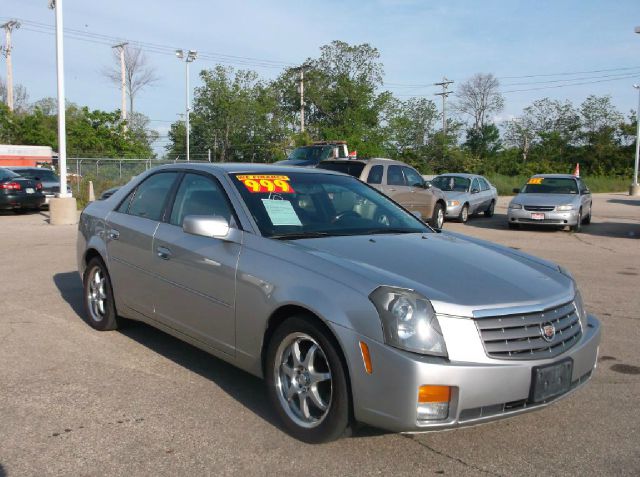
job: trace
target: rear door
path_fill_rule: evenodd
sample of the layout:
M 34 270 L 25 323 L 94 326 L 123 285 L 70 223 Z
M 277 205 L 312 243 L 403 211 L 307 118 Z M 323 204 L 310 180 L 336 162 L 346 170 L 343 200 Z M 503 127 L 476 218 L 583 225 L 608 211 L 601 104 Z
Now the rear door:
M 153 269 L 154 256 L 152 250 L 153 236 L 163 216 L 167 199 L 179 174 L 177 171 L 168 171 L 154 174 L 148 177 L 131 192 L 118 208 L 110 213 L 107 218 L 107 248 L 109 269 L 115 294 L 121 303 L 151 318 L 154 314 L 153 299 L 157 292 L 154 288 Z
M 178 188 L 167 220 L 159 224 L 153 242 L 153 270 L 157 278 L 155 302 L 157 319 L 171 327 L 229 354 L 233 354 L 235 347 L 235 276 L 241 245 L 214 238 L 193 235 L 184 232 L 182 226 L 185 216 L 200 215 L 225 217 L 233 227 L 237 222 L 226 194 L 218 180 L 211 175 L 204 173 L 187 172 L 184 176 Z
M 382 192 L 409 210 L 413 205 L 413 198 L 412 187 L 409 187 L 407 183 L 401 166 L 399 165 L 392 164 L 385 166 L 386 176 L 383 183 Z

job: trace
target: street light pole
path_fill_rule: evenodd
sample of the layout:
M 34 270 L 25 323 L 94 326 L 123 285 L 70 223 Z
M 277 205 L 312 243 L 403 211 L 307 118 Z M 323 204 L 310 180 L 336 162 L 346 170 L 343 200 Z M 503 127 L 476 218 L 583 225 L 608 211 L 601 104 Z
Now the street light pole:
M 56 29 L 56 47 L 58 114 L 58 144 L 60 185 L 60 189 L 56 198 L 51 199 L 50 204 L 50 224 L 54 225 L 77 224 L 77 213 L 76 200 L 68 192 L 67 187 L 66 144 L 66 121 L 64 75 L 63 21 L 63 0 L 49 0 L 49 8 L 55 9 Z
M 636 119 L 637 125 L 636 146 L 633 182 L 630 187 L 630 192 L 628 193 L 632 196 L 636 196 L 640 195 L 640 187 L 638 183 L 638 172 L 640 153 L 640 84 L 634 84 L 634 88 L 638 90 L 638 104 L 637 115 Z
M 178 59 L 184 59 L 185 63 L 185 80 L 186 84 L 185 95 L 185 122 L 186 156 L 186 160 L 190 162 L 190 110 L 189 99 L 190 95 L 189 78 L 189 63 L 193 62 L 197 57 L 197 50 L 188 50 L 186 53 L 182 50 L 176 50 L 176 55 Z

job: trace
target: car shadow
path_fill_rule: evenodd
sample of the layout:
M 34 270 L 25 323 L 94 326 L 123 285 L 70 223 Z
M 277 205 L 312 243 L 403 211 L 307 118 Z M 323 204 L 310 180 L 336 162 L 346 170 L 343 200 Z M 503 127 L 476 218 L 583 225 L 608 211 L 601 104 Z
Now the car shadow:
M 590 235 L 617 238 L 640 238 L 640 224 L 636 223 L 618 222 L 600 222 L 596 217 L 592 223 L 583 225 L 579 235 Z M 506 214 L 495 213 L 491 218 L 487 218 L 482 215 L 470 218 L 464 226 L 471 227 L 484 229 L 507 230 L 508 226 Z M 563 228 L 557 227 L 542 226 L 533 224 L 520 224 L 520 228 L 512 231 L 516 234 L 518 230 L 529 231 L 533 231 L 541 233 L 556 233 L 561 232 L 568 233 Z M 623 201 L 625 204 L 631 201 Z
M 640 199 L 610 199 L 606 202 L 612 203 L 626 205 L 636 206 L 640 206 Z
M 230 396 L 269 424 L 282 430 L 280 423 L 267 397 L 267 390 L 264 381 L 236 367 L 166 333 L 144 323 L 127 320 L 118 332 L 141 345 L 216 384 Z M 86 322 L 83 303 L 83 286 L 78 272 L 65 272 L 54 275 L 53 280 L 62 297 L 71 307 L 81 320 Z M 379 436 L 389 432 L 368 426 L 357 426 L 351 437 L 355 438 Z

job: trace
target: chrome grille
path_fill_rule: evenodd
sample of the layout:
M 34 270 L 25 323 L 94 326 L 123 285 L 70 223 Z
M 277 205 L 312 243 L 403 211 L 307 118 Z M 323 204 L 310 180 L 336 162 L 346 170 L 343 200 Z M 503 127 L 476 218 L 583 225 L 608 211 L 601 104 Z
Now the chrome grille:
M 528 211 L 540 211 L 538 212 L 553 211 L 555 208 L 555 206 L 534 206 L 526 205 L 525 204 L 524 209 Z
M 522 360 L 551 358 L 556 356 L 572 347 L 580 338 L 582 333 L 581 326 L 575 305 L 571 302 L 556 308 L 549 309 L 539 313 L 483 318 L 476 319 L 476 323 L 484 345 L 486 353 L 489 357 L 500 359 L 518 359 Z M 555 327 L 555 334 L 549 342 L 543 338 L 542 327 L 550 323 Z

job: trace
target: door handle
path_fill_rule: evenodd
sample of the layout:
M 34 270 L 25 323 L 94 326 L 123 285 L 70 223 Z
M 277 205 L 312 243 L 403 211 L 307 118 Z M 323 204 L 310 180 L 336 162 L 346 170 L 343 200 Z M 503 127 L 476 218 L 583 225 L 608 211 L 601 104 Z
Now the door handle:
M 397 190 L 394 188 L 390 188 L 387 190 L 395 192 Z
M 118 240 L 119 238 L 119 231 L 118 231 L 114 229 L 110 229 L 107 234 L 109 239 L 114 240 Z
M 169 260 L 171 255 L 171 250 L 165 247 L 160 246 L 156 248 L 157 255 L 158 257 L 164 260 Z

